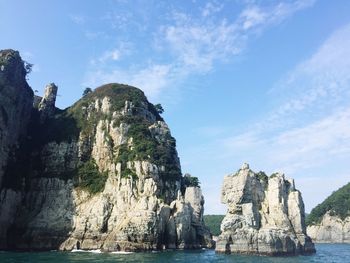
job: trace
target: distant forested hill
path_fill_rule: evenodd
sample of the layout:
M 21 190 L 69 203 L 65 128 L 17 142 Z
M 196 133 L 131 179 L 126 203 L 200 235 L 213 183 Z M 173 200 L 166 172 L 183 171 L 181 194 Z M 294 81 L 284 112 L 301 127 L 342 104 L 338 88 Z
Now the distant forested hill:
M 215 236 L 216 236 L 220 235 L 221 231 L 220 230 L 220 226 L 222 221 L 224 217 L 224 215 L 204 215 L 204 217 L 205 225 L 210 228 L 211 233 Z
M 329 211 L 330 215 L 334 215 L 338 216 L 343 219 L 350 215 L 350 183 L 349 183 L 334 192 L 328 197 L 320 204 L 315 207 L 307 217 L 306 221 L 307 225 L 313 225 L 319 223 L 322 219 L 325 214 Z

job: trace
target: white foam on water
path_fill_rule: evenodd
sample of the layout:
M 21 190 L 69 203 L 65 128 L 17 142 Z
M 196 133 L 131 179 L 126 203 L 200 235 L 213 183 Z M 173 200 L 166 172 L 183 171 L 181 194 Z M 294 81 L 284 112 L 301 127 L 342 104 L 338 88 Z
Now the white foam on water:
M 79 252 L 78 253 L 86 252 L 84 253 L 101 253 L 103 252 L 99 249 L 95 250 L 84 250 L 78 249 L 75 249 L 71 250 L 71 252 L 75 253 Z
M 121 254 L 122 255 L 133 254 L 134 252 L 120 251 L 117 251 L 113 252 L 110 253 L 114 254 Z

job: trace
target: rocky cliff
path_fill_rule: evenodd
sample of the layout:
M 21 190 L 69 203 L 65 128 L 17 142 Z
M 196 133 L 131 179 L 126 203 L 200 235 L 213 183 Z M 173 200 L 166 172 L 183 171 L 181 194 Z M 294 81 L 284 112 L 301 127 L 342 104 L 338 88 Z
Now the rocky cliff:
M 322 218 L 321 222 L 310 225 L 307 228 L 307 232 L 314 242 L 319 243 L 350 243 L 350 217 L 342 218 L 331 213 L 331 212 L 327 212 Z
M 11 50 L 2 50 L 0 53 L 0 150 L 0 187 L 3 185 L 4 167 L 5 166 L 10 154 L 14 152 L 19 145 L 19 141 L 23 138 L 26 133 L 27 125 L 30 118 L 33 100 L 33 92 L 26 82 L 26 75 L 27 73 L 23 62 L 18 52 Z
M 105 85 L 86 95 L 71 107 L 61 111 L 54 107 L 57 89 L 54 84 L 48 84 L 44 98 L 37 97 L 33 107 L 33 93 L 24 80 L 24 87 L 29 90 L 22 96 L 27 99 L 23 110 L 17 109 L 22 115 L 10 120 L 23 126 L 16 128 L 21 132 L 27 131 L 24 141 L 19 140 L 19 135 L 13 140 L 17 148 L 12 157 L 1 156 L 6 184 L 1 187 L 0 206 L 1 223 L 0 240 L 0 249 L 31 249 L 44 250 L 53 249 L 70 250 L 75 248 L 82 249 L 99 249 L 107 251 L 128 250 L 132 251 L 169 248 L 195 248 L 211 246 L 211 236 L 203 221 L 203 209 L 204 201 L 200 187 L 183 178 L 176 148 L 176 143 L 167 125 L 154 107 L 147 99 L 141 90 L 127 85 L 115 84 Z M 1 83 L 1 106 L 5 105 L 2 98 L 7 87 Z M 7 85 L 19 88 L 16 76 Z M 14 144 L 4 136 L 1 145 L 9 145 Z M 18 94 L 13 93 L 13 98 L 19 100 Z M 26 121 L 31 110 L 30 121 Z M 16 63 L 23 66 L 22 61 Z
M 217 252 L 234 253 L 246 253 L 272 255 L 294 255 L 315 252 L 314 245 L 311 240 L 306 234 L 306 230 L 304 208 L 303 200 L 299 191 L 295 189 L 294 181 L 290 179 L 285 179 L 283 174 L 276 173 L 268 177 L 263 172 L 255 173 L 251 170 L 247 164 L 244 164 L 240 170 L 236 173 L 225 177 L 222 192 L 222 202 L 228 205 L 228 211 L 221 225 L 221 234 L 217 240 L 216 249 Z
M 308 223 L 307 231 L 308 235 L 316 242 L 323 243 L 350 243 L 350 183 L 347 184 L 331 194 L 325 201 L 315 207 L 311 212 L 307 219 L 307 225 Z
M 11 225 L 15 219 L 16 209 L 21 199 L 21 194 L 8 187 L 11 183 L 6 173 L 7 163 L 14 158 L 15 154 L 18 150 L 21 141 L 25 140 L 27 128 L 31 114 L 33 99 L 33 93 L 26 81 L 26 70 L 23 62 L 18 52 L 11 50 L 2 50 L 0 53 L 0 247 L 4 247 L 6 243 L 7 230 Z M 22 184 L 21 180 L 18 184 Z

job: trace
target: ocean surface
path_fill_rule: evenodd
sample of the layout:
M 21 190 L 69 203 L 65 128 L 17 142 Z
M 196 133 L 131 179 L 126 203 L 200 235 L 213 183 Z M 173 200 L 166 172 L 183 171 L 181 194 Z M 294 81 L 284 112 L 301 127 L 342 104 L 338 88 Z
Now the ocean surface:
M 64 263 L 77 262 L 102 262 L 106 263 L 113 262 L 157 262 L 161 263 L 166 262 L 186 262 L 191 263 L 214 262 L 227 263 L 225 262 L 246 263 L 250 262 L 265 263 L 277 263 L 281 262 L 286 263 L 318 262 L 323 263 L 327 262 L 338 263 L 345 263 L 350 262 L 350 244 L 316 244 L 317 253 L 310 256 L 280 257 L 254 256 L 234 255 L 217 254 L 212 250 L 182 251 L 172 251 L 156 252 L 142 253 L 120 254 L 104 253 L 82 252 L 24 252 L 20 253 L 8 252 L 0 252 L 0 263 L 39 262 L 53 263 L 60 262 Z

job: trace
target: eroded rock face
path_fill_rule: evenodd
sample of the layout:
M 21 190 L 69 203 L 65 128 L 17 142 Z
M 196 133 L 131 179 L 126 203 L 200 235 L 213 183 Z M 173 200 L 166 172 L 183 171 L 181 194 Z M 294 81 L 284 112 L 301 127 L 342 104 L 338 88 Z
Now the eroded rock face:
M 3 181 L 4 169 L 6 166 L 10 152 L 15 150 L 18 147 L 19 141 L 26 133 L 27 127 L 31 114 L 33 99 L 33 92 L 26 82 L 26 71 L 24 67 L 24 64 L 18 52 L 11 50 L 1 50 L 0 53 L 0 150 L 0 188 Z
M 17 190 L 5 189 L 0 198 L 4 200 L 18 200 L 18 205 L 12 210 L 6 205 L 2 212 L 13 218 L 9 225 L 7 234 L 2 237 L 0 249 L 25 249 L 47 250 L 51 249 L 70 250 L 75 248 L 84 249 L 99 249 L 107 251 L 125 250 L 132 251 L 171 248 L 193 248 L 208 247 L 212 245 L 211 236 L 203 221 L 203 209 L 204 201 L 200 188 L 184 184 L 174 140 L 167 125 L 144 96 L 140 90 L 128 86 L 111 84 L 97 89 L 94 93 L 88 94 L 66 111 L 51 111 L 43 117 L 42 112 L 48 110 L 42 103 L 38 105 L 32 116 L 32 127 L 23 148 L 30 147 L 29 151 L 24 155 L 17 156 L 17 166 L 21 166 L 24 173 L 19 179 L 24 184 L 16 184 Z M 41 100 L 51 101 L 49 94 Z
M 7 189 L 11 184 L 12 179 L 7 173 L 6 168 L 13 159 L 16 151 L 17 151 L 21 140 L 25 138 L 27 127 L 31 114 L 33 99 L 33 93 L 31 89 L 28 85 L 25 78 L 26 72 L 23 61 L 17 51 L 9 50 L 2 50 L 0 53 L 0 248 L 6 245 L 5 241 L 8 234 L 8 229 L 15 219 L 17 206 L 20 202 L 22 196 L 18 189 Z
M 300 192 L 295 189 L 293 180 L 285 179 L 283 174 L 274 174 L 269 177 L 262 173 L 254 173 L 245 163 L 240 170 L 235 174 L 225 176 L 224 181 L 221 198 L 223 203 L 228 205 L 228 211 L 221 225 L 221 234 L 218 238 L 216 245 L 216 252 L 232 253 L 245 253 L 275 255 L 291 255 L 315 252 L 314 245 L 311 240 L 306 234 L 304 206 Z
M 46 86 L 45 91 L 44 97 L 43 97 L 38 105 L 38 109 L 40 113 L 40 117 L 42 122 L 46 120 L 47 118 L 52 117 L 53 117 L 54 114 L 56 109 L 55 105 L 58 88 L 54 83 L 51 83 Z M 35 104 L 34 102 L 34 108 L 35 106 L 36 102 Z
M 331 215 L 328 211 L 323 217 L 321 222 L 318 224 L 311 225 L 307 227 L 307 232 L 314 242 L 319 243 L 350 243 L 350 217 L 347 217 L 343 220 L 338 216 Z

